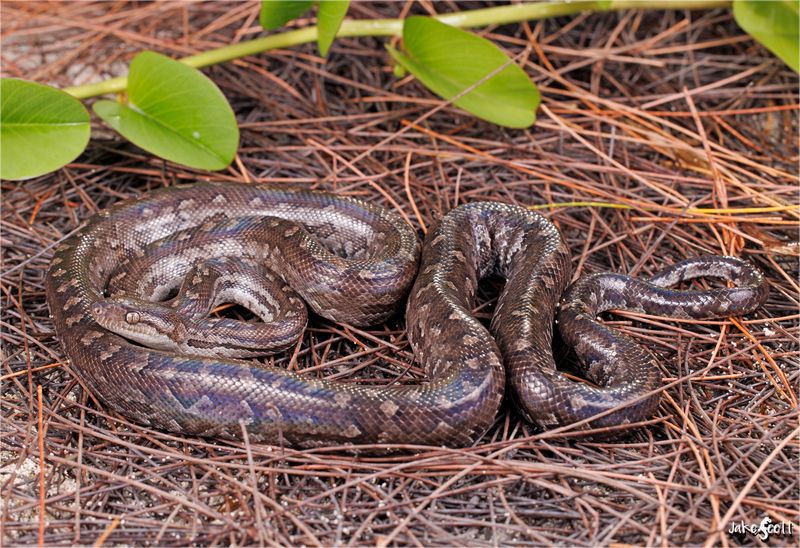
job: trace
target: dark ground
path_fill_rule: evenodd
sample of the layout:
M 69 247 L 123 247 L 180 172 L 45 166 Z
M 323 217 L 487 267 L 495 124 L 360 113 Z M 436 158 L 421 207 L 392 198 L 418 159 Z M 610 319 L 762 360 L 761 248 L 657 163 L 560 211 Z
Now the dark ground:
M 306 544 L 502 545 L 509 544 L 757 544 L 755 537 L 725 535 L 730 522 L 794 522 L 795 537 L 772 536 L 769 545 L 797 543 L 798 503 L 798 188 L 797 75 L 740 32 L 726 10 L 587 15 L 485 29 L 482 33 L 522 60 L 544 96 L 537 124 L 529 130 L 504 130 L 475 120 L 449 107 L 427 116 L 441 102 L 411 79 L 395 80 L 380 39 L 338 40 L 326 64 L 311 45 L 257 56 L 205 70 L 231 101 L 243 130 L 239 161 L 222 173 L 200 173 L 163 162 L 124 142 L 97 122 L 90 147 L 73 165 L 29 182 L 2 182 L 2 438 L 0 444 L 3 544 Z M 681 258 L 707 253 L 732 253 L 755 262 L 772 285 L 768 305 L 750 317 L 728 321 L 680 322 L 621 313 L 612 323 L 661 355 L 665 389 L 657 417 L 619 440 L 595 442 L 573 435 L 535 432 L 507 408 L 478 446 L 463 450 L 431 448 L 412 455 L 368 458 L 324 450 L 304 451 L 186 438 L 149 430 L 108 414 L 65 363 L 44 300 L 43 279 L 54 245 L 93 213 L 123 197 L 161 186 L 200 179 L 297 183 L 366 197 L 397 209 L 423 229 L 456 204 L 485 198 L 540 207 L 563 231 L 573 252 L 575 274 L 611 270 L 645 276 Z M 135 52 L 148 47 L 176 57 L 257 36 L 257 3 L 74 3 L 2 2 L 2 73 L 65 87 L 121 74 Z M 400 319 L 369 331 L 354 331 L 316 319 L 294 360 L 315 375 L 360 382 L 416 375 Z M 351 17 L 370 18 L 456 9 L 452 4 L 370 3 L 353 5 Z M 489 314 L 496 292 L 489 287 L 479 314 Z M 286 365 L 292 353 L 275 360 Z

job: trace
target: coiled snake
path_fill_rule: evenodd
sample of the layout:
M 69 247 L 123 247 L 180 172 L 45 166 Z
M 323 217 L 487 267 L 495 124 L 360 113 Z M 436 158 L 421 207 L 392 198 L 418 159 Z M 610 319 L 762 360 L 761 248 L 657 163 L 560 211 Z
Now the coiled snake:
M 414 231 L 395 214 L 356 199 L 263 186 L 205 183 L 156 191 L 139 200 L 123 202 L 97 215 L 56 250 L 46 281 L 47 297 L 57 332 L 76 372 L 111 408 L 136 421 L 162 429 L 205 436 L 241 437 L 243 424 L 252 441 L 283 442 L 302 447 L 330 444 L 392 443 L 464 446 L 478 439 L 493 423 L 506 386 L 526 417 L 543 428 L 575 422 L 613 409 L 592 423 L 593 427 L 638 421 L 655 412 L 661 375 L 650 352 L 594 320 L 600 311 L 621 308 L 680 317 L 713 317 L 744 314 L 763 304 L 768 290 L 760 272 L 747 263 L 730 257 L 706 257 L 678 263 L 646 282 L 613 273 L 581 278 L 558 304 L 570 277 L 569 253 L 555 226 L 541 216 L 520 207 L 486 202 L 469 204 L 452 210 L 426 238 L 417 278 L 409 296 L 406 316 L 410 343 L 429 380 L 415 385 L 367 386 L 324 380 L 228 357 L 204 357 L 191 354 L 247 355 L 263 324 L 201 319 L 210 305 L 229 299 L 256 308 L 263 303 L 262 319 L 274 319 L 280 336 L 273 349 L 281 348 L 305 325 L 304 311 L 297 307 L 297 292 L 316 313 L 336 321 L 359 325 L 379 323 L 397 311 L 416 276 L 419 247 Z M 557 307 L 560 332 L 586 363 L 586 376 L 598 386 L 572 381 L 556 370 L 551 351 L 552 326 Z M 497 273 L 506 279 L 489 331 L 471 315 L 479 279 Z M 700 291 L 676 291 L 665 287 L 705 274 L 734 281 L 738 287 Z M 233 277 L 275 283 L 277 290 L 236 289 Z M 176 311 L 191 309 L 191 297 L 201 294 L 208 303 L 193 310 L 194 318 L 181 319 Z M 183 277 L 187 279 L 180 295 L 171 301 L 149 304 L 139 298 L 165 299 Z M 114 286 L 136 285 L 150 295 L 115 296 Z M 141 346 L 128 339 L 150 341 L 160 350 Z M 235 340 L 237 327 L 247 330 Z

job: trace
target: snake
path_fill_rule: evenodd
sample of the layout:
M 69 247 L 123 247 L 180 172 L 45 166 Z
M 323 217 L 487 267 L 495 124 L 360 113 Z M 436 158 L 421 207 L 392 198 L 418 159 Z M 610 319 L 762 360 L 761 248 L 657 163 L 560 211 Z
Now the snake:
M 766 301 L 768 289 L 762 273 L 748 262 L 729 256 L 703 256 L 676 263 L 645 281 L 609 272 L 580 277 L 568 290 L 572 267 L 569 250 L 557 227 L 545 217 L 524 207 L 496 202 L 472 202 L 448 211 L 420 245 L 415 229 L 394 211 L 358 198 L 270 185 L 207 182 L 161 188 L 134 200 L 124 200 L 96 214 L 56 248 L 46 278 L 46 296 L 56 331 L 70 365 L 86 386 L 114 411 L 144 426 L 189 435 L 308 447 L 375 444 L 469 446 L 493 426 L 506 393 L 524 418 L 545 429 L 581 422 L 591 428 L 639 423 L 657 411 L 662 381 L 655 355 L 635 341 L 597 319 L 603 311 L 621 309 L 681 318 L 721 317 L 751 313 Z M 426 376 L 423 381 L 365 384 L 321 378 L 244 357 L 284 349 L 306 325 L 305 305 L 318 316 L 349 326 L 377 325 L 402 313 L 404 301 L 408 341 Z M 553 326 L 557 323 L 563 339 L 574 347 L 586 379 L 575 380 L 558 369 L 552 353 Z M 489 326 L 474 315 L 480 280 L 496 276 L 505 280 Z M 232 301 L 252 310 L 255 319 L 210 318 L 211 307 Z M 730 281 L 727 287 L 675 290 L 674 285 L 705 275 Z

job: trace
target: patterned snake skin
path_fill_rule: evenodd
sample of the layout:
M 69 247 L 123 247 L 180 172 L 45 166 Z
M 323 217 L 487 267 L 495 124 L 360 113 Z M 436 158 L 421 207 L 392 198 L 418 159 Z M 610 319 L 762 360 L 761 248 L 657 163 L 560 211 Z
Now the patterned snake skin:
M 162 299 L 190 272 L 197 288 L 226 277 L 207 265 L 233 255 L 248 264 L 266 264 L 265 278 L 290 286 L 285 300 L 271 304 L 278 310 L 299 294 L 316 313 L 333 320 L 358 325 L 379 323 L 397 311 L 417 272 L 419 246 L 413 230 L 394 214 L 356 199 L 262 186 L 207 183 L 159 190 L 139 200 L 123 202 L 97 215 L 56 251 L 46 281 L 47 299 L 66 354 L 80 377 L 114 410 L 137 421 L 161 429 L 204 436 L 240 438 L 244 425 L 251 440 L 307 447 L 337 444 L 388 443 L 463 446 L 476 441 L 493 423 L 507 383 L 513 398 L 531 421 L 545 427 L 570 423 L 615 408 L 591 425 L 610 425 L 646 419 L 657 407 L 660 375 L 651 353 L 594 319 L 603 310 L 622 308 L 678 317 L 711 317 L 744 314 L 762 305 L 768 292 L 761 274 L 747 263 L 730 257 L 707 257 L 679 263 L 646 282 L 610 273 L 581 278 L 558 304 L 570 277 L 569 253 L 556 228 L 542 216 L 519 207 L 493 203 L 474 203 L 451 210 L 426 240 L 416 282 L 410 293 L 406 315 L 410 343 L 430 380 L 416 385 L 366 386 L 317 379 L 281 369 L 229 358 L 201 357 L 139 346 L 98 324 L 106 316 L 134 325 L 153 325 L 158 336 L 187 341 L 177 321 L 159 324 L 159 312 L 149 319 L 145 303 L 108 297 L 126 283 L 124 272 L 142 268 L 139 280 L 151 297 Z M 586 376 L 599 386 L 571 381 L 556 370 L 551 351 L 552 327 L 557 307 L 561 332 L 586 363 Z M 479 279 L 495 273 L 507 279 L 489 331 L 471 315 Z M 675 291 L 665 287 L 704 274 L 734 281 L 738 287 L 705 291 Z M 227 343 L 224 338 L 207 343 L 210 351 Z M 189 307 L 184 287 L 180 306 Z

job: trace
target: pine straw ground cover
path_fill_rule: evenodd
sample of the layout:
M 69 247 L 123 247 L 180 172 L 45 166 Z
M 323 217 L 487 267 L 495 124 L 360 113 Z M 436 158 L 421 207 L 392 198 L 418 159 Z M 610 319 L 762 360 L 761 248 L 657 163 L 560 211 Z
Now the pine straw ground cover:
M 508 131 L 476 121 L 443 104 L 412 80 L 393 77 L 380 40 L 350 39 L 337 42 L 326 64 L 310 46 L 266 54 L 206 70 L 231 101 L 243 131 L 238 161 L 226 171 L 209 175 L 166 164 L 96 127 L 96 138 L 78 161 L 54 174 L 23 183 L 2 183 L 2 437 L 0 441 L 3 544 L 375 544 L 431 545 L 566 544 L 757 544 L 757 538 L 725 534 L 730 522 L 798 522 L 798 445 L 797 76 L 738 30 L 727 11 L 593 14 L 481 31 L 517 58 L 545 96 L 537 124 L 528 131 Z M 662 356 L 663 398 L 657 415 L 619 440 L 593 441 L 569 431 L 536 432 L 505 407 L 481 443 L 468 449 L 417 448 L 411 453 L 371 458 L 334 449 L 309 451 L 190 438 L 150 430 L 109 414 L 64 361 L 44 299 L 43 281 L 53 247 L 90 215 L 116 201 L 155 188 L 200 179 L 301 184 L 369 198 L 397 210 L 423 231 L 453 205 L 485 198 L 536 206 L 560 226 L 572 249 L 575 274 L 611 270 L 645 276 L 676 260 L 705 253 L 732 253 L 753 261 L 766 273 L 772 290 L 766 307 L 743 320 L 683 322 L 621 313 L 608 320 Z M 146 47 L 178 57 L 257 35 L 257 3 L 2 3 L 3 74 L 66 86 L 124 73 L 125 62 Z M 300 346 L 274 363 L 349 382 L 390 382 L 418 376 L 400 319 L 363 331 L 314 318 Z M 357 3 L 350 16 L 364 18 L 454 10 L 454 4 Z M 477 314 L 489 318 L 498 288 L 489 282 Z M 794 544 L 798 537 L 772 536 L 768 544 Z M 562 362 L 572 359 L 557 345 Z

